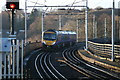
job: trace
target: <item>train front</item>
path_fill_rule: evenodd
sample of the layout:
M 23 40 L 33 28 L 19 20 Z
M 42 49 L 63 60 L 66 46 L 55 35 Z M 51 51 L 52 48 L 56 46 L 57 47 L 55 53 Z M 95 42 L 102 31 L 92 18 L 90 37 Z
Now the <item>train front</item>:
M 42 44 L 43 42 L 43 48 L 50 48 L 54 46 L 56 42 L 56 32 L 53 30 L 48 30 L 44 32 L 43 35 L 43 39 Z

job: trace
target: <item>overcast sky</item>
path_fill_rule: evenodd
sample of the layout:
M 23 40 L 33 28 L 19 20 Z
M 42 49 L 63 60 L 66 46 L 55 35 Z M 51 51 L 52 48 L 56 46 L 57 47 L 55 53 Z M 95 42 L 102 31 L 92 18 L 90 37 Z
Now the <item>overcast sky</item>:
M 85 5 L 85 1 L 87 0 L 27 0 L 27 3 L 29 7 L 30 5 L 33 6 L 36 4 L 33 2 L 38 2 L 39 4 L 52 5 L 70 5 L 75 1 L 76 4 L 73 5 Z M 112 4 L 113 0 L 88 0 L 88 6 L 91 8 L 97 8 L 95 7 L 100 6 L 104 8 L 108 8 L 112 7 Z M 0 11 L 4 8 L 6 1 L 7 0 L 0 0 Z M 20 8 L 24 9 L 24 6 L 25 0 L 20 0 Z M 118 3 L 120 0 L 115 0 L 115 7 L 118 8 Z M 37 3 L 36 5 L 38 5 Z

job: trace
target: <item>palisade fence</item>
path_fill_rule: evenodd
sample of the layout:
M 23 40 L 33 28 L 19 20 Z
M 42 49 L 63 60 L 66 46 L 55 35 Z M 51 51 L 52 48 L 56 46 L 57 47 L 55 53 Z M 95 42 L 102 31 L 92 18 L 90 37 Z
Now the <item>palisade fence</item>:
M 24 43 L 23 45 L 24 41 L 22 39 L 21 43 L 18 39 L 17 41 L 16 39 L 16 45 L 15 43 L 12 43 L 12 41 L 15 41 L 15 40 L 11 40 L 11 38 L 9 41 L 9 38 L 6 44 L 2 44 L 2 49 L 4 47 L 9 51 L 7 51 L 3 49 L 2 50 L 0 53 L 0 58 L 2 58 L 0 61 L 0 66 L 1 64 L 0 69 L 1 69 L 0 72 L 0 79 L 22 79 L 23 77 L 23 49 L 24 45 L 23 47 Z M 6 41 L 1 41 L 2 43 Z
M 93 54 L 94 55 L 104 58 L 110 60 L 112 55 L 112 45 L 110 44 L 104 44 L 96 43 L 89 41 L 88 42 L 88 47 L 89 49 Z M 115 45 L 114 48 L 114 55 L 115 59 L 120 59 L 120 45 Z

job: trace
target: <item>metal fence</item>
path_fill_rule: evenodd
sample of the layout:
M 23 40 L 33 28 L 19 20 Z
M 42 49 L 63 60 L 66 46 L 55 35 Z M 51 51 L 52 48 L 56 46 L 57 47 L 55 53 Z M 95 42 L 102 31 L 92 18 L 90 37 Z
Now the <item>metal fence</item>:
M 17 44 L 12 44 L 11 47 L 11 51 L 9 52 L 1 52 L 0 55 L 1 59 L 2 58 L 0 63 L 2 63 L 0 65 L 2 65 L 0 68 L 1 68 L 0 77 L 0 79 L 19 79 L 23 78 L 23 42 L 22 40 L 21 45 L 18 39 L 16 43 Z
M 89 41 L 88 42 L 88 47 L 91 52 L 95 55 L 108 59 L 111 59 L 112 53 L 112 45 L 110 44 L 104 44 L 96 43 Z M 115 46 L 114 51 L 114 55 L 115 59 L 118 58 L 120 58 L 120 45 L 115 45 L 114 48 Z

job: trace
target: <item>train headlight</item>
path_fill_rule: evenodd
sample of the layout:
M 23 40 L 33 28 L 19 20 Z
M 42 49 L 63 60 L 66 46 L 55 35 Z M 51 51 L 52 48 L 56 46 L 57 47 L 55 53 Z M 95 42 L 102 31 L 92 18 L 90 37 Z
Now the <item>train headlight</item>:
M 44 44 L 47 44 L 45 43 L 47 42 L 43 41 Z
M 54 45 L 56 43 L 54 42 L 51 44 Z

